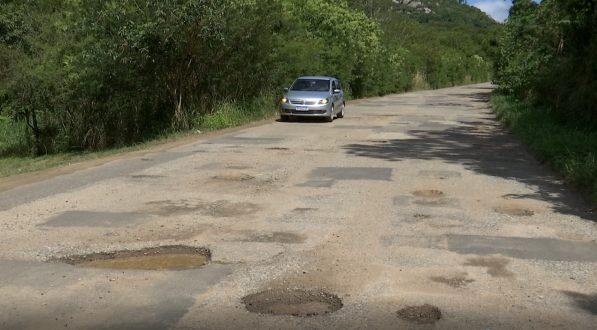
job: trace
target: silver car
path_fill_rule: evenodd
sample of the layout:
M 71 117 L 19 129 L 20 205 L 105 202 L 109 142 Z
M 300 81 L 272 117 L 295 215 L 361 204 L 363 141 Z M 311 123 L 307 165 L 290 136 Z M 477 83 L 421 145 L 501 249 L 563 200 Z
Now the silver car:
M 288 121 L 290 117 L 301 116 L 320 117 L 324 117 L 328 122 L 332 122 L 335 116 L 342 118 L 344 117 L 345 101 L 344 93 L 339 80 L 333 77 L 319 76 L 304 76 L 296 79 L 290 88 L 285 88 L 286 93 L 282 99 L 280 109 L 281 121 Z

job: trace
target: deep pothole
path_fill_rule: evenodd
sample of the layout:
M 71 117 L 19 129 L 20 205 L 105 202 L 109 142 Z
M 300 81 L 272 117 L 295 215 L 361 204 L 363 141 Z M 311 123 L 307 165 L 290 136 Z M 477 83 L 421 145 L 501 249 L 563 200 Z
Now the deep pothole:
M 299 289 L 273 289 L 249 295 L 241 299 L 248 311 L 256 313 L 278 315 L 288 315 L 300 317 L 308 317 L 329 314 L 341 309 L 343 306 L 341 299 L 336 295 L 323 291 Z
M 530 216 L 534 215 L 534 211 L 524 209 L 517 207 L 499 206 L 494 208 L 494 211 L 501 214 L 517 216 Z
M 70 256 L 49 260 L 51 262 L 62 262 L 80 267 L 95 268 L 120 269 L 137 270 L 183 270 L 200 268 L 206 264 L 211 260 L 211 251 L 205 248 L 184 246 L 163 246 L 161 247 L 149 248 L 138 250 L 116 251 Z
M 442 315 L 441 311 L 438 307 L 428 304 L 417 306 L 408 306 L 404 308 L 397 311 L 397 315 L 404 320 L 418 324 L 432 324 L 437 322 L 442 319 Z
M 422 197 L 443 197 L 444 195 L 445 194 L 441 191 L 439 190 L 416 190 L 418 191 L 414 191 L 411 193 L 415 196 Z

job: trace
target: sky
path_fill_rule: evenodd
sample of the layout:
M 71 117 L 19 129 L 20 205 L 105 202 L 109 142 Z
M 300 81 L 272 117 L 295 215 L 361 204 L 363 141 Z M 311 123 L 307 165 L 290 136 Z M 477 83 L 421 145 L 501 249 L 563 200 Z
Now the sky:
M 468 0 L 468 4 L 478 8 L 492 17 L 499 22 L 503 22 L 508 16 L 508 11 L 512 4 L 512 0 Z M 536 2 L 541 2 L 541 0 L 533 0 Z
M 486 13 L 497 21 L 502 22 L 508 17 L 508 11 L 512 4 L 512 0 L 469 0 L 468 4 L 478 8 Z

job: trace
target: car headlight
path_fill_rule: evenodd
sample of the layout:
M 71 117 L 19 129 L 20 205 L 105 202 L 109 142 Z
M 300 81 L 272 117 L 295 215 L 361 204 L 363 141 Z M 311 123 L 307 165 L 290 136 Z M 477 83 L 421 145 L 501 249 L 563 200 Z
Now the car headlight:
M 319 104 L 325 104 L 329 103 L 329 98 L 325 98 L 327 99 L 321 100 L 320 99 Z
M 281 102 L 284 103 L 289 103 L 289 100 L 288 99 L 284 97 L 284 98 L 281 99 Z

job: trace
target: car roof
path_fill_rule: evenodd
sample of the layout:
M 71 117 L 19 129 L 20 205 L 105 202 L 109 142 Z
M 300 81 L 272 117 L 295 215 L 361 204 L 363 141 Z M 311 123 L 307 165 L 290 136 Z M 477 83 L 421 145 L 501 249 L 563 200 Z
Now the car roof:
M 318 79 L 329 80 L 333 79 L 338 80 L 337 78 L 328 76 L 302 76 L 296 79 Z

